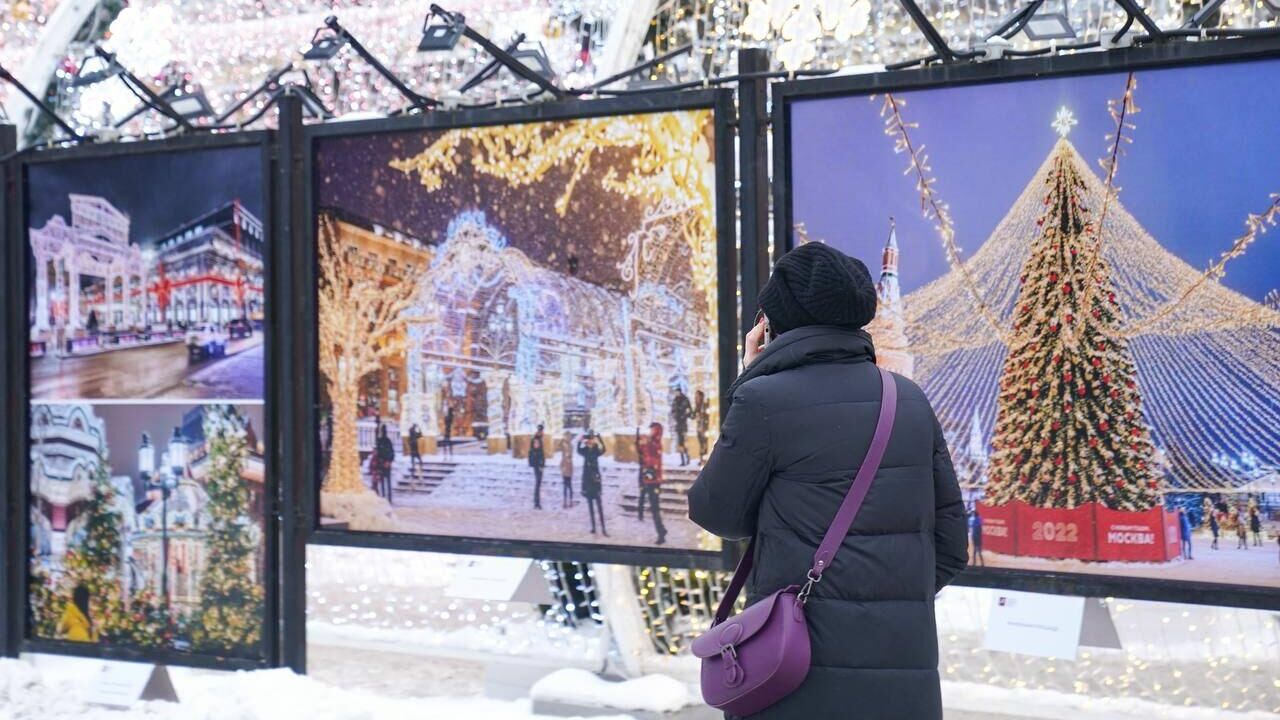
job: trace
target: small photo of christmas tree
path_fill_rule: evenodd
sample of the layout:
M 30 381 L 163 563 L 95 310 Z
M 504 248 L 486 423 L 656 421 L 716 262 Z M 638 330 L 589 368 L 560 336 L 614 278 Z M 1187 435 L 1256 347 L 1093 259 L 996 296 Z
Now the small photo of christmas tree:
M 33 406 L 28 635 L 33 639 L 98 644 L 112 648 L 165 652 L 167 659 L 193 654 L 252 659 L 264 657 L 263 456 L 255 429 L 262 424 L 262 406 L 200 405 L 196 406 L 49 404 Z

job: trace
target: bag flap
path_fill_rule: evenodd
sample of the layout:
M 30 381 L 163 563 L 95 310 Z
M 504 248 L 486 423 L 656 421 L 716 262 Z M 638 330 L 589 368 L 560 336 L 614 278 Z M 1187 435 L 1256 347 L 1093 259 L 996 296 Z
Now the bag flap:
M 694 640 L 691 646 L 692 653 L 700 659 L 719 655 L 725 645 L 739 645 L 759 632 L 767 623 L 780 596 L 786 593 L 794 593 L 794 588 L 789 587 L 778 591 L 748 607 L 741 613 L 712 628 Z

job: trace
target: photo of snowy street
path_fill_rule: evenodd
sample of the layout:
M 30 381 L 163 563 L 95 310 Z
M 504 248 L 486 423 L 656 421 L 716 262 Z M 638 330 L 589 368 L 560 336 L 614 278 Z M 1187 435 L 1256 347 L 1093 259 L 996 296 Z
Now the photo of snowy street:
M 252 146 L 209 150 L 140 154 L 115 158 L 84 158 L 33 166 L 27 174 L 31 396 L 38 400 L 200 399 L 244 400 L 262 398 L 266 356 L 263 351 L 265 234 L 260 151 Z M 137 183 L 115 183 L 122 174 L 146 179 Z
M 70 357 L 45 356 L 31 359 L 32 390 L 46 397 L 75 399 L 84 398 L 190 398 L 254 399 L 262 395 L 262 370 L 266 366 L 262 334 L 258 332 L 248 338 L 229 342 L 225 354 L 216 358 L 191 359 L 187 345 L 180 339 L 108 352 Z

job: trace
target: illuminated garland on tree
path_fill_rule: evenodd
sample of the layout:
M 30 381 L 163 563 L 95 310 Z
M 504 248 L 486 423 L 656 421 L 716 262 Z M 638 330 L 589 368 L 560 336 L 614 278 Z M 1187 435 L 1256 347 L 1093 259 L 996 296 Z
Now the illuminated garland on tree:
M 422 186 L 431 192 L 444 188 L 447 176 L 457 171 L 464 160 L 481 173 L 502 179 L 516 188 L 540 182 L 550 171 L 568 165 L 571 173 L 553 207 L 561 217 L 567 212 L 577 184 L 589 175 L 598 156 L 608 149 L 632 150 L 625 175 L 611 166 L 597 176 L 601 188 L 657 206 L 664 200 L 693 210 L 681 229 L 690 248 L 694 289 L 703 295 L 707 309 L 716 307 L 716 249 L 712 114 L 705 109 L 540 123 L 527 123 L 448 130 L 420 154 L 391 162 L 390 166 L 407 174 L 417 173 Z M 711 325 L 706 331 L 715 334 L 715 313 L 709 313 Z
M 116 490 L 111 484 L 109 466 L 105 457 L 100 455 L 91 484 L 90 496 L 79 515 L 84 519 L 82 540 L 67 550 L 64 560 L 64 573 L 56 590 L 32 588 L 33 596 L 57 603 L 53 612 L 58 613 L 70 602 L 75 588 L 82 585 L 89 594 L 90 620 L 101 642 L 127 641 L 135 637 L 136 631 L 125 608 L 120 575 L 123 518 L 116 508 Z M 36 583 L 38 576 L 32 575 L 32 582 Z
M 1094 230 L 1089 210 L 1081 202 L 1086 187 L 1069 144 L 1063 138 L 1056 148 L 1040 223 L 1042 230 L 1024 267 L 1007 357 L 999 386 L 998 409 L 986 497 L 988 502 L 999 505 L 1017 499 L 1038 507 L 1070 508 L 1096 501 L 1112 509 L 1142 511 L 1159 504 L 1155 447 L 1142 417 L 1135 367 L 1122 334 L 1117 299 L 1109 284 L 1107 264 L 1099 259 L 1093 273 L 1082 267 L 1081 247 Z M 1089 283 L 1098 285 L 1092 299 L 1084 290 Z
M 920 194 L 921 210 L 924 217 L 933 221 L 942 243 L 948 265 L 962 277 L 964 286 L 976 304 L 978 312 L 998 338 L 1005 339 L 1004 329 L 978 290 L 966 264 L 960 258 L 961 251 L 955 240 L 955 228 L 947 204 L 938 198 L 933 188 L 937 178 L 930 176 L 931 168 L 923 145 L 916 146 L 910 138 L 909 130 L 918 127 L 918 123 L 907 122 L 901 112 L 907 101 L 886 93 L 879 115 L 884 118 L 885 134 L 894 139 L 894 153 L 907 153 L 909 161 L 904 174 L 916 176 L 916 189 Z
M 384 359 L 400 356 L 404 351 L 404 312 L 409 308 L 416 289 L 415 283 L 407 280 L 389 282 L 384 275 L 365 266 L 355 248 L 343 241 L 336 219 L 323 213 L 318 220 L 319 261 L 318 300 L 319 367 L 333 411 L 332 450 L 323 489 L 336 493 L 368 493 L 361 475 L 357 428 L 359 383 L 362 377 L 377 370 Z
M 207 560 L 200 582 L 200 605 L 192 621 L 191 636 L 195 648 L 222 653 L 253 655 L 258 651 L 264 615 L 264 592 L 255 570 L 256 541 L 252 534 L 250 519 L 250 493 L 243 477 L 243 465 L 249 454 L 247 435 L 244 422 L 230 405 L 205 406 L 204 423 L 209 469 L 204 485 L 208 498 L 209 530 L 206 542 Z
M 1132 138 L 1124 134 L 1124 130 L 1131 130 L 1137 128 L 1129 119 L 1140 111 L 1133 98 L 1137 83 L 1135 72 L 1128 72 L 1124 95 L 1118 100 L 1108 99 L 1108 110 L 1116 125 L 1116 129 L 1105 138 L 1111 145 L 1107 158 L 1100 159 L 1099 163 L 1105 173 L 1103 202 L 1094 231 L 1094 240 L 1088 254 L 1089 261 L 1084 277 L 1092 278 L 1100 257 L 1106 221 L 1111 204 L 1117 199 L 1119 188 L 1114 184 L 1118 172 L 1120 156 L 1124 154 L 1124 143 L 1132 143 Z M 1084 290 L 1084 305 L 1088 306 L 1096 285 L 1092 283 Z
M 1230 247 L 1225 251 L 1190 285 L 1179 295 L 1146 317 L 1134 323 L 1128 334 L 1132 336 L 1143 334 L 1177 311 L 1187 299 L 1211 281 L 1219 281 L 1225 274 L 1225 267 L 1228 262 L 1244 255 L 1246 250 L 1258 238 L 1280 222 L 1280 193 L 1273 193 L 1269 208 L 1261 214 L 1249 214 L 1245 220 L 1246 232 L 1235 239 Z M 1278 304 L 1264 302 L 1249 316 L 1252 321 L 1276 323 Z M 1247 320 L 1237 315 L 1227 318 L 1220 319 L 1218 323 L 1201 323 L 1197 325 L 1198 330 L 1205 331 L 1220 329 L 1219 325 L 1238 327 Z

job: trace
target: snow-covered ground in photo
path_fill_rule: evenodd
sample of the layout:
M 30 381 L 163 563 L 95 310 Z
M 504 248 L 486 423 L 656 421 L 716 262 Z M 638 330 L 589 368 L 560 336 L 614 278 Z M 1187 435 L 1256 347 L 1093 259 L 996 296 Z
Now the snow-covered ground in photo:
M 485 453 L 459 452 L 451 456 L 438 454 L 422 457 L 441 477 L 414 483 L 409 458 L 399 455 L 393 468 L 392 525 L 365 513 L 338 508 L 336 503 L 322 501 L 322 514 L 346 523 L 349 529 L 363 531 L 393 531 L 401 533 L 625 546 L 656 546 L 658 534 L 648 505 L 642 520 L 638 512 L 638 466 L 634 463 L 619 463 L 607 458 L 601 459 L 603 527 L 597 526 L 594 534 L 587 501 L 581 497 L 581 459 L 576 457 L 572 481 L 572 505 L 565 508 L 558 451 L 548 458 L 541 486 L 541 509 L 534 508 L 535 478 L 527 460 Z M 666 548 L 717 551 L 721 543 L 688 520 L 684 494 L 698 472 L 697 459 L 681 468 L 678 454 L 664 456 L 663 522 Z
M 1192 534 L 1192 559 L 1176 559 L 1167 563 L 1108 562 L 1088 562 L 1070 559 L 1053 559 L 1006 555 L 985 551 L 982 557 L 988 567 L 1091 574 L 1271 587 L 1280 590 L 1280 546 L 1274 538 L 1280 527 L 1263 533 L 1262 546 L 1255 546 L 1251 535 L 1248 548 L 1238 549 L 1235 535 L 1220 537 L 1218 550 L 1211 549 L 1212 536 L 1203 529 Z

